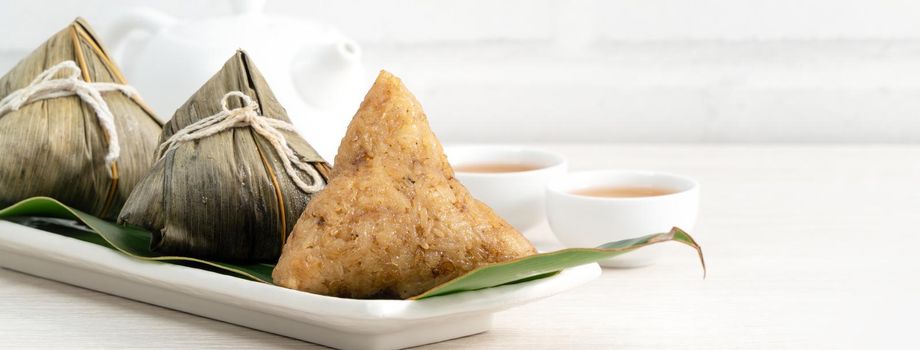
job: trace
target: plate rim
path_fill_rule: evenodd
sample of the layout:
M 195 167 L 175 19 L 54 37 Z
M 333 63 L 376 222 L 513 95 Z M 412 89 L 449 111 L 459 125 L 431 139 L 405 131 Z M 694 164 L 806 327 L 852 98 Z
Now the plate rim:
M 420 321 L 448 316 L 494 312 L 548 297 L 588 282 L 600 276 L 601 268 L 596 262 L 565 269 L 555 276 L 520 283 L 417 300 L 370 300 L 342 298 L 315 294 L 249 280 L 191 267 L 132 258 L 109 248 L 5 220 L 0 220 L 0 250 L 9 250 L 58 263 L 77 264 L 81 269 L 103 274 L 116 278 L 126 278 L 134 282 L 172 290 L 252 311 L 267 312 L 290 319 L 327 324 L 330 317 L 360 322 L 387 320 Z M 35 231 L 28 235 L 15 234 L 15 231 Z M 132 296 L 118 294 L 128 298 Z

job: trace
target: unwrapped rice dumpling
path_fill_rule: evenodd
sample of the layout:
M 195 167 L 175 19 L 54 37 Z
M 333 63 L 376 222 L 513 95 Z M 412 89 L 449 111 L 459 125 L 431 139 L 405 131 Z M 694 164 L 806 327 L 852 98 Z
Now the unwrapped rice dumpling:
M 99 217 L 114 219 L 134 187 L 153 162 L 153 155 L 162 126 L 125 80 L 87 23 L 80 18 L 50 38 L 0 79 L 0 193 L 0 208 L 30 197 L 43 196 L 52 197 L 70 206 Z
M 119 222 L 143 227 L 153 232 L 152 248 L 159 253 L 222 260 L 275 262 L 279 256 L 283 243 L 309 200 L 325 185 L 330 168 L 307 142 L 294 132 L 286 113 L 247 54 L 239 51 L 177 111 L 164 128 L 157 153 L 157 161 L 129 198 L 119 217 Z
M 484 204 L 474 198 L 456 179 L 439 142 L 431 131 L 420 104 L 395 76 L 382 71 L 350 124 L 339 148 L 330 182 L 308 205 L 294 229 L 273 272 L 274 283 L 289 288 L 326 295 L 356 298 L 409 298 L 482 265 L 506 261 L 534 254 L 535 250 L 528 240 Z

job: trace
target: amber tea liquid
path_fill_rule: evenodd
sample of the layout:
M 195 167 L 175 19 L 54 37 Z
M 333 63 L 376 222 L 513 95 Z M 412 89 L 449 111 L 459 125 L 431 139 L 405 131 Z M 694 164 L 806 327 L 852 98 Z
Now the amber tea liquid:
M 542 166 L 530 164 L 519 164 L 497 163 L 483 163 L 479 164 L 470 164 L 455 166 L 454 169 L 457 172 L 472 173 L 500 173 L 519 172 L 535 170 L 543 168 Z
M 596 197 L 620 198 L 641 197 L 645 197 L 660 196 L 675 193 L 676 191 L 664 188 L 648 186 L 596 186 L 572 191 L 571 193 L 578 195 Z

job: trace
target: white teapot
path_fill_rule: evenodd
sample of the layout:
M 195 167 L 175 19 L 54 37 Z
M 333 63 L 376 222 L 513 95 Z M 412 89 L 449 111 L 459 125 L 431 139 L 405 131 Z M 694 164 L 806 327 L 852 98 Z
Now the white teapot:
M 109 40 L 114 57 L 123 69 L 128 81 L 142 93 L 145 99 L 162 118 L 169 118 L 177 108 L 217 71 L 238 48 L 246 50 L 260 70 L 299 131 L 327 161 L 331 162 L 351 117 L 359 105 L 368 85 L 361 62 L 361 51 L 358 45 L 333 28 L 319 23 L 263 14 L 264 0 L 233 0 L 235 15 L 197 20 L 180 20 L 151 9 L 138 9 L 127 14 L 115 22 Z

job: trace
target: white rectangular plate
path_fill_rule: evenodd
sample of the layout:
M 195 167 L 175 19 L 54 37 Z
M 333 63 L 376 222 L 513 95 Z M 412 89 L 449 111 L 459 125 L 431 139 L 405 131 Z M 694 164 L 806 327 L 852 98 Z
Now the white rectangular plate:
M 415 301 L 397 300 L 362 300 L 331 297 L 301 292 L 190 267 L 130 258 L 111 249 L 64 236 L 0 220 L 0 266 L 38 276 L 239 325 L 337 348 L 350 349 L 391 349 L 409 347 L 461 337 L 490 330 L 493 313 L 550 296 L 585 283 L 599 276 L 601 271 L 597 263 L 567 269 L 555 276 L 527 282 Z

